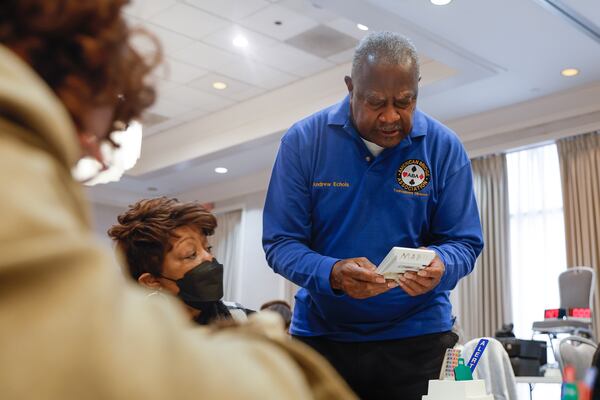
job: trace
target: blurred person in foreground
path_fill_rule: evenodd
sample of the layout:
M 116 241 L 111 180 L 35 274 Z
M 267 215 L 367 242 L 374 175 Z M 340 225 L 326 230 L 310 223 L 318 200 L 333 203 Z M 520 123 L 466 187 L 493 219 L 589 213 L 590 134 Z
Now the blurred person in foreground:
M 193 329 L 179 307 L 171 301 L 149 305 L 141 288 L 123 281 L 109 254 L 96 243 L 90 229 L 87 204 L 80 186 L 71 176 L 71 169 L 82 156 L 100 157 L 99 144 L 108 140 L 115 124 L 126 126 L 154 101 L 154 91 L 146 82 L 156 60 L 143 60 L 129 44 L 131 33 L 121 13 L 126 0 L 5 0 L 0 3 L 0 188 L 0 371 L 0 386 L 2 399 L 231 399 L 353 398 L 352 394 L 323 360 L 297 344 L 271 341 L 264 337 L 230 330 L 215 334 Z
M 212 235 L 217 227 L 217 218 L 197 202 L 181 202 L 176 199 L 162 197 L 142 200 L 131 206 L 124 212 L 118 216 L 118 223 L 109 228 L 108 235 L 117 243 L 117 248 L 125 255 L 127 272 L 136 282 L 153 291 L 149 295 L 160 295 L 163 291 L 179 298 L 184 303 L 191 318 L 201 326 L 220 319 L 228 319 L 245 320 L 237 315 L 244 316 L 252 312 L 235 303 L 223 303 L 223 278 L 224 266 L 218 262 L 211 252 L 208 236 Z

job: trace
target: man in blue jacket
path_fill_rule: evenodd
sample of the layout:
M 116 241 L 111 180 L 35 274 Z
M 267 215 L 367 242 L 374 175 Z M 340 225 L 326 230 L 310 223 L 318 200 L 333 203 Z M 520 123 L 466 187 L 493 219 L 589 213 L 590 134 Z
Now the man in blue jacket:
M 461 278 L 470 273 L 483 246 L 481 227 L 473 191 L 470 161 L 460 141 L 452 131 L 416 108 L 420 75 L 417 51 L 405 37 L 389 32 L 368 34 L 359 44 L 355 52 L 351 75 L 345 79 L 349 94 L 344 100 L 293 125 L 283 137 L 271 179 L 264 211 L 263 244 L 269 264 L 274 271 L 302 287 L 297 296 L 290 333 L 324 355 L 363 399 L 420 399 L 427 390 L 427 381 L 438 377 L 445 350 L 456 343 L 457 338 L 451 331 L 453 323 L 449 294 Z M 375 269 L 393 246 L 433 249 L 438 256 L 420 273 L 405 272 L 398 283 L 385 280 Z

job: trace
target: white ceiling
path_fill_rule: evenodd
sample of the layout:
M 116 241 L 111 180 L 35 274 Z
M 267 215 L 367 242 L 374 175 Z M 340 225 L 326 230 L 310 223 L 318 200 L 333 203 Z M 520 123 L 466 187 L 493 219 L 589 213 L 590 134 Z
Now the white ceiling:
M 372 30 L 394 30 L 405 34 L 413 40 L 422 56 L 423 79 L 419 102 L 422 109 L 456 129 L 474 155 L 511 145 L 506 132 L 526 129 L 531 142 L 539 132 L 527 126 L 550 126 L 559 118 L 571 118 L 572 123 L 560 132 L 576 132 L 576 116 L 586 114 L 579 127 L 589 127 L 590 113 L 600 110 L 600 43 L 592 32 L 600 32 L 600 1 L 593 0 L 455 0 L 448 6 L 435 6 L 425 0 L 136 0 L 126 11 L 132 22 L 152 31 L 163 43 L 166 63 L 157 74 L 158 100 L 151 110 L 156 123 L 146 127 L 142 157 L 134 169 L 119 183 L 94 187 L 89 193 L 98 201 L 119 198 L 118 204 L 138 197 L 186 192 L 205 193 L 203 200 L 218 200 L 210 197 L 211 188 L 219 186 L 219 197 L 228 195 L 222 188 L 232 181 L 230 196 L 247 175 L 249 181 L 266 181 L 282 132 L 295 121 L 342 98 L 346 94 L 342 76 L 348 73 L 354 44 L 366 33 L 356 28 L 356 23 L 366 24 Z M 298 36 L 324 27 L 340 35 L 340 42 L 350 46 L 324 58 L 297 48 Z M 547 3 L 560 7 L 589 27 L 587 32 Z M 232 45 L 232 38 L 241 34 L 248 38 L 249 46 L 242 50 Z M 563 78 L 559 73 L 565 67 L 578 67 L 582 73 L 572 78 Z M 231 172 L 225 175 L 215 175 L 213 168 L 225 165 Z M 229 88 L 219 91 L 211 86 L 216 81 L 226 82 Z M 150 43 L 139 40 L 134 43 L 143 51 L 150 49 Z
M 155 34 L 164 46 L 165 62 L 156 75 L 160 98 L 149 112 L 169 120 L 145 130 L 146 137 L 172 127 L 248 99 L 348 61 L 355 43 L 365 34 L 355 28 L 353 23 L 334 14 L 299 1 L 271 2 L 264 0 L 137 0 L 125 10 L 132 25 L 140 26 Z M 316 56 L 284 42 L 321 24 L 336 29 L 340 35 L 347 33 L 352 40 L 339 52 L 324 58 Z M 246 37 L 249 43 L 245 49 L 232 45 L 232 38 L 240 35 Z M 146 51 L 153 49 L 150 42 L 141 38 L 134 43 L 140 48 Z M 227 90 L 213 89 L 212 83 L 218 81 L 228 84 Z

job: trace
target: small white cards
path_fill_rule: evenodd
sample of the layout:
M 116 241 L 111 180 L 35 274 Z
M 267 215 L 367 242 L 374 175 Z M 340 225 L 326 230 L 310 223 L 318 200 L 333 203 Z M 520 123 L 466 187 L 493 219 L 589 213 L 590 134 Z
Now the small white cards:
M 458 360 L 461 356 L 461 350 L 456 348 L 447 348 L 445 354 L 442 366 L 439 379 L 442 380 L 455 380 L 454 369 L 458 364 Z
M 376 271 L 387 279 L 392 279 L 396 280 L 400 274 L 410 271 L 416 272 L 428 266 L 437 254 L 433 250 L 421 249 L 416 249 L 400 247 L 393 247 L 380 264 Z

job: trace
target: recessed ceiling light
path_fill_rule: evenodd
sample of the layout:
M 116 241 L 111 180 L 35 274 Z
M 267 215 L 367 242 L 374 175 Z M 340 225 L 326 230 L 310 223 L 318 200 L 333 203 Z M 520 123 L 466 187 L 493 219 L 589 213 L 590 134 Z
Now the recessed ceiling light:
M 566 77 L 570 77 L 575 76 L 579 74 L 579 70 L 575 68 L 566 68 L 561 71 L 561 75 L 565 76 Z
M 363 31 L 367 31 L 369 30 L 368 26 L 358 23 L 357 25 L 356 25 L 358 29 Z
M 432 4 L 442 6 L 444 5 L 448 5 L 452 0 L 430 0 Z
M 234 46 L 242 48 L 247 47 L 249 43 L 246 37 L 242 36 L 243 35 L 239 35 L 235 37 L 232 42 Z
M 214 169 L 215 172 L 219 174 L 224 174 L 228 172 L 228 169 L 224 167 L 218 167 Z
M 217 81 L 215 82 L 213 82 L 212 86 L 214 87 L 212 88 L 219 90 L 223 90 L 227 88 L 227 84 L 223 82 Z

